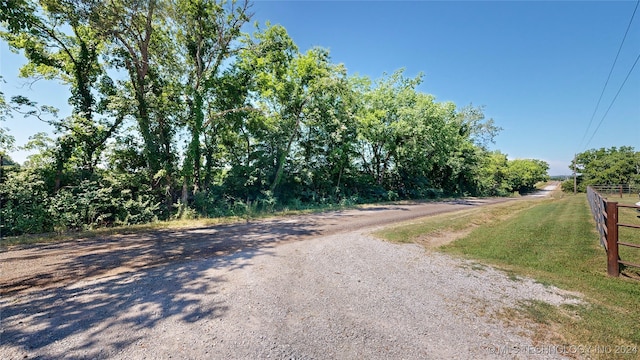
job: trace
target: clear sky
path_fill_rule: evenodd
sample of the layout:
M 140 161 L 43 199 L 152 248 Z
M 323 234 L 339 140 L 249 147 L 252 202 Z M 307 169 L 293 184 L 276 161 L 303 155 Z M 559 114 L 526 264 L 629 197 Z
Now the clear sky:
M 635 66 L 606 117 L 605 113 L 640 53 L 640 7 L 636 13 L 598 109 L 593 116 L 599 99 L 635 7 L 637 1 L 566 1 L 494 1 L 447 2 L 425 1 L 255 1 L 253 5 L 254 21 L 283 25 L 303 52 L 315 45 L 329 48 L 334 63 L 343 63 L 351 74 L 369 75 L 372 79 L 405 67 L 407 77 L 423 72 L 426 76 L 419 90 L 435 95 L 438 101 L 453 101 L 460 107 L 471 104 L 485 107 L 485 114 L 503 128 L 492 148 L 508 154 L 510 158 L 535 158 L 549 162 L 551 175 L 570 174 L 568 166 L 575 153 L 594 148 L 631 145 L 640 151 L 640 63 Z M 6 96 L 21 93 L 62 109 L 68 112 L 66 89 L 41 81 L 28 88 L 19 86 L 25 81 L 14 78 L 22 56 L 10 54 L 5 45 L 1 44 L 0 69 L 7 82 L 2 89 Z M 39 129 L 46 129 L 36 120 L 16 116 L 5 123 L 20 145 Z M 23 161 L 24 154 L 14 153 L 14 160 Z

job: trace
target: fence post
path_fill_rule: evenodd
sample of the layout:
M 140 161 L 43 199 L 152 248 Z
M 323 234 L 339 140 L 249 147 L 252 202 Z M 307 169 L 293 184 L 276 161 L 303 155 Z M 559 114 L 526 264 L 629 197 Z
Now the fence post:
M 618 211 L 617 202 L 612 202 L 606 201 L 606 209 L 607 217 L 606 221 L 607 233 L 607 271 L 609 276 L 618 277 L 620 273 L 619 269 L 618 232 Z
M 0 193 L 0 244 L 2 243 L 3 237 L 2 229 L 3 225 L 2 208 L 2 196 Z M 4 157 L 2 153 L 0 153 L 0 184 L 2 184 L 3 176 Z

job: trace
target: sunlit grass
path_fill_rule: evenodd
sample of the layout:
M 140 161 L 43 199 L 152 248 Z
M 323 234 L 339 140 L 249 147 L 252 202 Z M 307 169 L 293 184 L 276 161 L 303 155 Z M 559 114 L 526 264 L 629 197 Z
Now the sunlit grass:
M 501 221 L 491 221 L 478 226 L 475 220 L 478 214 L 465 214 L 468 227 L 474 228 L 468 235 L 448 245 L 442 246 L 440 250 L 453 255 L 474 259 L 522 276 L 530 276 L 545 284 L 551 284 L 567 290 L 581 292 L 588 304 L 555 307 L 537 303 L 524 303 L 519 313 L 531 321 L 541 324 L 536 339 L 543 341 L 560 341 L 565 344 L 586 345 L 607 345 L 612 347 L 623 345 L 640 347 L 640 281 L 623 277 L 615 278 L 606 275 L 606 254 L 600 244 L 584 193 L 576 196 L 567 196 L 551 201 L 541 201 L 527 207 L 514 202 L 505 205 L 499 212 L 513 212 L 513 216 L 491 216 Z M 400 239 L 404 242 L 413 241 L 421 236 L 419 231 L 435 232 L 450 229 L 461 229 L 460 218 L 448 221 L 445 214 L 437 224 L 426 218 L 424 224 L 416 223 L 378 233 L 388 239 Z M 640 353 L 640 348 L 635 355 L 611 354 L 590 354 L 602 358 L 636 358 Z M 633 230 L 636 240 L 640 235 L 640 230 Z
M 414 242 L 417 238 L 438 235 L 444 232 L 457 232 L 466 230 L 477 226 L 489 224 L 503 220 L 513 215 L 518 212 L 533 207 L 542 200 L 537 199 L 535 200 L 520 200 L 509 202 L 495 204 L 481 207 L 473 207 L 469 209 L 427 217 L 389 227 L 374 233 L 374 235 L 392 241 L 401 243 Z

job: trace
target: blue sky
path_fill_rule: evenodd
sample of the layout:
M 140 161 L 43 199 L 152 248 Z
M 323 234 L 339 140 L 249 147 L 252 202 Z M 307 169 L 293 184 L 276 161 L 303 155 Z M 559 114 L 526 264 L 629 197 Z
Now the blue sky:
M 549 162 L 551 175 L 569 174 L 568 166 L 574 153 L 593 148 L 631 145 L 640 151 L 640 63 L 636 66 L 604 120 L 604 114 L 640 53 L 640 8 L 636 14 L 597 112 L 588 126 L 635 6 L 636 1 L 566 2 L 473 1 L 469 2 L 393 1 L 255 1 L 253 5 L 254 21 L 283 25 L 303 52 L 315 45 L 328 48 L 335 63 L 343 63 L 351 74 L 369 75 L 372 79 L 405 67 L 407 77 L 423 72 L 426 76 L 419 90 L 435 95 L 438 101 L 453 101 L 460 107 L 471 104 L 485 107 L 485 114 L 503 128 L 492 148 L 508 154 L 510 158 L 535 158 Z M 10 54 L 3 43 L 0 49 L 0 69 L 7 82 L 1 89 L 7 95 L 21 93 L 45 103 L 67 109 L 65 89 L 42 81 L 20 89 L 22 81 L 14 78 L 22 56 Z M 36 120 L 16 117 L 5 123 L 20 144 L 39 129 L 46 129 Z M 25 154 L 15 153 L 14 158 L 20 162 Z M 592 134 L 602 119 L 598 132 Z

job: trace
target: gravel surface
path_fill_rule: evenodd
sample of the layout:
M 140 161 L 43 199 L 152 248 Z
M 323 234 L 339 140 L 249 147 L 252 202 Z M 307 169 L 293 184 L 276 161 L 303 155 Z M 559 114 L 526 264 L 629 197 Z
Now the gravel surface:
M 61 281 L 30 291 L 8 287 L 0 302 L 0 359 L 40 358 L 195 359 L 428 359 L 562 358 L 553 348 L 531 343 L 531 329 L 505 323 L 498 314 L 524 301 L 539 300 L 555 305 L 580 302 L 574 295 L 524 279 L 515 280 L 492 268 L 423 249 L 416 245 L 392 244 L 367 235 L 376 227 L 369 227 L 304 237 L 304 241 L 258 242 L 256 246 L 232 246 L 222 253 L 209 252 L 201 257 L 195 250 L 182 257 L 159 257 L 166 261 L 150 261 L 139 267 L 127 267 L 125 261 L 107 262 L 113 266 L 70 280 Z M 5 258 L 12 258 L 23 249 L 2 253 Z M 190 230 L 192 235 L 201 232 L 211 235 L 211 229 Z M 56 263 L 55 270 L 60 273 L 62 266 Z

